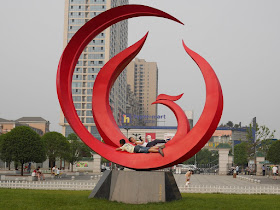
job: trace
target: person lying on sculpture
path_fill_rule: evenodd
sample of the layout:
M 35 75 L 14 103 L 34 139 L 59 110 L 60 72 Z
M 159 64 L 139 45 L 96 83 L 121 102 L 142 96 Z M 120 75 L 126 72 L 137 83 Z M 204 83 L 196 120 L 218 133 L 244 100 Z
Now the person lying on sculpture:
M 120 142 L 121 147 L 115 149 L 118 151 L 125 151 L 131 153 L 160 153 L 164 158 L 164 154 L 162 148 L 156 147 L 145 147 L 138 145 L 135 146 L 129 143 L 125 143 L 127 142 L 123 139 L 121 139 Z
M 157 144 L 164 143 L 164 144 L 168 142 L 171 139 L 164 140 L 156 139 L 152 141 L 151 140 L 151 136 L 149 135 L 148 134 L 146 138 L 148 142 L 148 143 L 141 139 L 141 136 L 139 139 L 142 141 L 137 141 L 134 137 L 130 137 L 129 140 L 132 143 L 136 145 L 140 145 L 146 147 L 152 147 L 156 145 Z M 166 146 L 163 145 L 158 147 L 163 148 Z

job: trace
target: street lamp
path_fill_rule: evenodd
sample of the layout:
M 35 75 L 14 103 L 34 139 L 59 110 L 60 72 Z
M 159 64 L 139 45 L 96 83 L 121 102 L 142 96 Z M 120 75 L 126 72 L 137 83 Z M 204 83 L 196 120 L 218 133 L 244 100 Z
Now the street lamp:
M 127 132 L 127 135 L 126 135 L 128 139 L 128 131 L 131 129 L 127 126 L 129 125 L 126 123 L 124 128 Z

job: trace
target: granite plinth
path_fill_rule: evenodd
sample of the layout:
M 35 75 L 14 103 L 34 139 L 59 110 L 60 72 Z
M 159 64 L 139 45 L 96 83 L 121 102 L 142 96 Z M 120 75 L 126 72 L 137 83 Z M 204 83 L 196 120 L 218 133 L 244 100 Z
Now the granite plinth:
M 173 175 L 171 172 L 143 171 L 105 171 L 103 175 L 92 192 L 89 196 L 89 198 L 98 198 L 107 199 L 111 201 L 124 202 L 122 203 L 140 204 L 154 202 L 165 202 L 174 200 L 178 200 L 182 198 L 175 180 Z

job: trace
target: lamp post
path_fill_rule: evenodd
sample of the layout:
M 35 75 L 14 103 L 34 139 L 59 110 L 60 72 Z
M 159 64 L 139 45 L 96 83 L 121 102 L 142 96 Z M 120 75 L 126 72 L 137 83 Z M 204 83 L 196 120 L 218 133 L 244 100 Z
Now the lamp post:
M 128 139 L 128 131 L 131 129 L 127 126 L 129 125 L 126 123 L 124 128 L 127 132 L 127 135 L 126 135 Z

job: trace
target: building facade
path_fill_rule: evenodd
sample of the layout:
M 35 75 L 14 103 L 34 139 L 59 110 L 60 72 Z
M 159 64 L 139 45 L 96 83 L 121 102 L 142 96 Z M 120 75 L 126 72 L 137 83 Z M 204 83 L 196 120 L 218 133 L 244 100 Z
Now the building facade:
M 127 67 L 127 84 L 131 86 L 131 91 L 135 94 L 137 99 L 139 100 L 140 108 L 140 116 L 157 116 L 158 111 L 157 110 L 157 105 L 150 105 L 155 101 L 158 94 L 158 68 L 156 62 L 147 62 L 143 59 L 134 58 L 136 59 L 130 63 Z M 157 120 L 150 120 L 143 123 L 147 126 L 157 126 Z
M 16 120 L 8 120 L 1 118 L 0 119 L 0 135 L 3 134 L 5 134 L 9 132 L 14 128 L 20 126 L 27 126 L 29 127 L 41 136 L 47 132 L 49 132 L 49 125 L 50 125 L 49 121 L 46 120 L 41 117 L 23 117 Z
M 38 129 L 43 131 L 43 135 L 44 134 L 51 131 L 49 129 L 50 122 L 46 120 L 41 117 L 23 117 L 18 119 L 15 121 L 21 124 L 26 124 L 30 127 Z
M 140 105 L 139 100 L 136 96 L 134 92 L 132 92 L 131 87 L 130 85 L 127 85 L 127 89 L 126 102 L 127 100 L 126 109 L 126 113 L 123 117 L 123 125 L 128 126 L 142 126 L 144 125 L 143 120 L 140 120 L 139 118 L 135 118 L 129 117 L 133 115 L 139 116 L 140 114 Z
M 92 90 L 94 82 L 99 71 L 107 61 L 127 47 L 127 41 L 128 27 L 127 20 L 126 20 L 113 25 L 101 33 L 90 42 L 81 54 L 74 71 L 72 83 L 72 95 L 75 108 L 81 121 L 91 134 L 100 140 L 100 136 L 96 128 L 92 114 Z M 64 44 L 63 42 L 64 48 L 76 32 L 88 21 L 108 9 L 118 6 L 128 4 L 128 0 L 66 0 L 65 3 Z M 121 118 L 126 110 L 126 88 L 127 84 L 126 79 L 126 71 L 125 69 L 119 77 L 118 77 L 111 90 L 109 101 L 115 119 L 118 125 L 121 125 Z M 60 124 L 62 127 L 62 133 L 66 136 L 73 132 L 62 112 L 60 113 Z
M 222 127 L 218 127 L 214 133 L 213 134 L 210 140 L 206 143 L 205 148 L 212 149 L 214 149 L 220 145 L 218 144 L 228 144 L 232 147 L 237 144 L 241 143 L 242 142 L 247 142 L 247 129 L 246 127 L 240 128 L 232 128 Z

